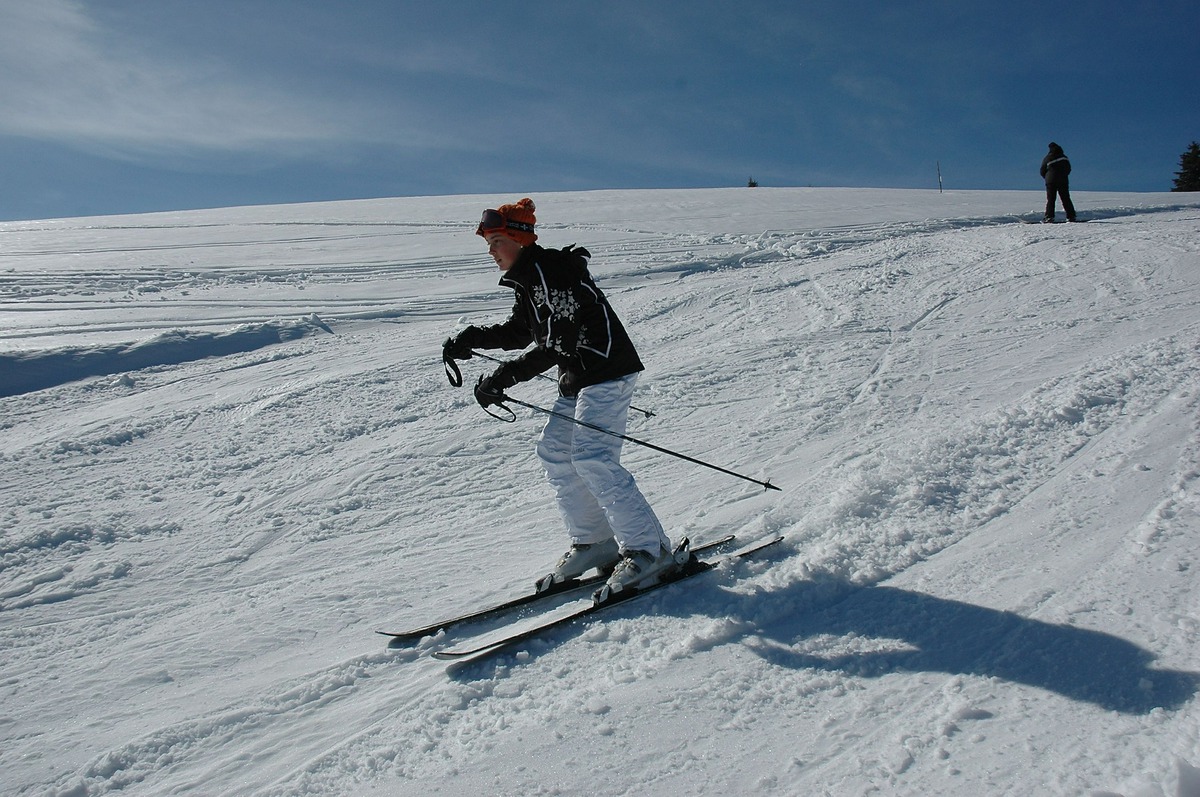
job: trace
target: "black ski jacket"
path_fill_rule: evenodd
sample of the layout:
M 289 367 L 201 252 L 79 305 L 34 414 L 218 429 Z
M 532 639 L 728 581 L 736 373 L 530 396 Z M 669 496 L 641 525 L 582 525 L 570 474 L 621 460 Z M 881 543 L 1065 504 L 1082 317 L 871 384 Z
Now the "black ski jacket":
M 500 285 L 512 288 L 515 293 L 515 303 L 510 317 L 502 324 L 463 330 L 468 343 L 479 348 L 523 349 L 534 343 L 534 348 L 496 370 L 495 379 L 507 386 L 531 379 L 555 365 L 559 367 L 559 389 L 562 396 L 573 396 L 584 387 L 619 378 L 644 369 L 627 332 L 588 272 L 587 259 L 591 255 L 584 248 L 546 249 L 534 244 L 524 248 L 518 260 L 499 280 Z
M 1040 173 L 1048 185 L 1052 185 L 1065 182 L 1071 170 L 1071 165 L 1063 150 L 1060 146 L 1055 145 L 1051 147 L 1041 164 Z

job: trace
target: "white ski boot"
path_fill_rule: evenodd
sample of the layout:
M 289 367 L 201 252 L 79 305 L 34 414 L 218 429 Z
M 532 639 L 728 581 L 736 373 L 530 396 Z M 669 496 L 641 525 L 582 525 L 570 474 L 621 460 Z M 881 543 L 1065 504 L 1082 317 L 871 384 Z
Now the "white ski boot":
M 654 585 L 662 578 L 683 565 L 691 555 L 686 540 L 674 551 L 662 545 L 657 552 L 643 551 L 626 551 L 604 586 L 594 594 L 594 600 L 599 603 L 610 599 L 625 591 L 638 589 Z
M 611 572 L 621 559 L 617 542 L 613 537 L 602 542 L 590 544 L 574 544 L 560 559 L 552 572 L 543 577 L 536 582 L 536 592 L 547 591 L 557 584 L 576 578 L 594 567 L 603 572 Z

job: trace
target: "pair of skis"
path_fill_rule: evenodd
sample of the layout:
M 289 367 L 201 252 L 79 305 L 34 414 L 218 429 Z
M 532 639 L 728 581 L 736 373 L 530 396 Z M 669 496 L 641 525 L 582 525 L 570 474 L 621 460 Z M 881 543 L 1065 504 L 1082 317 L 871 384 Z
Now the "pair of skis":
M 733 541 L 735 536 L 730 535 L 690 550 L 686 537 L 676 548 L 676 553 L 684 560 L 679 568 L 651 586 L 609 594 L 602 600 L 583 598 L 563 605 L 543 617 L 535 617 L 530 625 L 519 622 L 502 627 L 494 632 L 456 647 L 435 651 L 434 657 L 445 660 L 462 661 L 492 656 L 524 641 L 538 637 L 555 628 L 598 613 L 636 598 L 708 571 L 725 561 L 746 557 L 781 542 L 782 536 L 769 537 L 729 553 L 709 556 L 712 552 Z M 602 574 L 585 578 L 573 579 L 553 585 L 550 589 L 526 595 L 428 625 L 399 632 L 377 632 L 392 639 L 388 647 L 404 647 L 436 633 L 501 615 L 551 596 L 582 591 L 606 580 Z

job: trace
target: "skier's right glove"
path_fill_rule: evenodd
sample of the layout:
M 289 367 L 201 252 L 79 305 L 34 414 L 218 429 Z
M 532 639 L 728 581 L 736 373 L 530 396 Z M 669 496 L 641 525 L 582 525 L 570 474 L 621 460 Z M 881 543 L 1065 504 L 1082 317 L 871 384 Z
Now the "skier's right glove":
M 477 340 L 480 331 L 478 327 L 469 326 L 456 336 L 447 338 L 443 345 L 443 360 L 463 360 L 470 359 L 473 355 L 472 349 L 478 345 Z
M 461 372 L 457 365 L 456 360 L 470 359 L 473 355 L 472 349 L 479 344 L 481 330 L 473 325 L 462 330 L 457 336 L 447 338 L 443 345 L 443 362 L 446 374 L 450 383 L 454 387 L 460 387 L 463 383 Z

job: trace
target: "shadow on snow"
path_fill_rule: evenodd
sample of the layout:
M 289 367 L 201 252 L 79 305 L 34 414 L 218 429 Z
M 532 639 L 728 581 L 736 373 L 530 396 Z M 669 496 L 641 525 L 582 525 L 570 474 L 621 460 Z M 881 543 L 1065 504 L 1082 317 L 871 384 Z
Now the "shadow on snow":
M 1200 686 L 1200 673 L 1151 668 L 1156 656 L 1137 645 L 1113 635 L 1070 625 L 1048 623 L 1016 614 L 888 586 L 854 587 L 839 583 L 834 591 L 844 595 L 836 604 L 775 621 L 746 639 L 747 645 L 765 659 L 781 666 L 841 671 L 865 678 L 900 672 L 935 672 L 997 678 L 1053 692 L 1067 698 L 1124 713 L 1144 714 L 1155 708 L 1177 709 L 1192 698 Z M 821 635 L 891 640 L 903 643 L 890 649 L 824 654 L 810 643 L 797 647 L 797 643 Z M 789 591 L 825 590 L 812 582 L 794 585 Z
M 1145 714 L 1156 708 L 1177 709 L 1190 700 L 1200 687 L 1200 673 L 1152 668 L 1154 654 L 1115 635 L 1068 625 L 1043 622 L 1012 613 L 889 586 L 854 586 L 844 582 L 801 581 L 779 591 L 737 597 L 733 604 L 718 597 L 721 587 L 701 582 L 647 604 L 635 601 L 594 622 L 637 615 L 639 607 L 654 613 L 678 615 L 682 622 L 695 615 L 695 597 L 706 609 L 717 609 L 739 629 L 724 642 L 740 641 L 770 663 L 786 668 L 835 671 L 854 677 L 868 678 L 908 672 L 931 672 L 997 678 L 1049 691 L 1070 699 L 1129 714 Z M 448 670 L 455 679 L 470 680 L 494 674 L 496 668 L 526 662 L 581 634 L 592 622 L 577 623 L 489 658 L 452 665 Z M 845 639 L 873 649 L 846 653 Z M 822 637 L 828 636 L 830 652 L 822 652 Z

